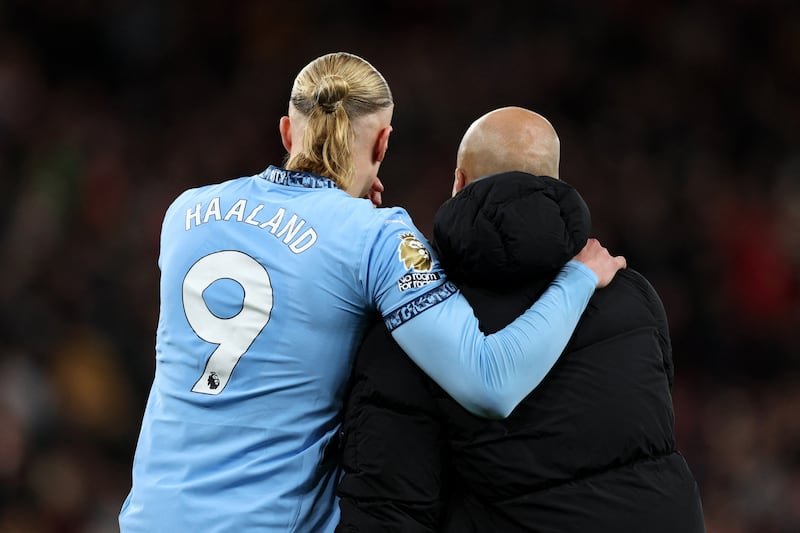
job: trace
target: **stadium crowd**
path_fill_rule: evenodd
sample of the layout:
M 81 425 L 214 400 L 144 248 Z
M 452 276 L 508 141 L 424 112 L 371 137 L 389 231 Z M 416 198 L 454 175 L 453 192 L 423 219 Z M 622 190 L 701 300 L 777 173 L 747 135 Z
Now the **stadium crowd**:
M 254 1 L 177 3 L 87 0 L 74 2 L 0 0 L 0 177 L 7 200 L 0 214 L 1 269 L 0 284 L 0 415 L 0 532 L 97 532 L 116 531 L 118 512 L 130 484 L 130 464 L 154 364 L 153 346 L 158 307 L 158 233 L 164 211 L 177 192 L 192 186 L 258 172 L 283 156 L 277 128 L 297 66 L 322 53 L 343 49 L 364 56 L 385 74 L 395 93 L 394 135 L 383 169 L 384 204 L 406 206 L 423 231 L 429 231 L 435 209 L 449 196 L 457 144 L 466 126 L 487 110 L 508 104 L 534 108 L 546 115 L 560 132 L 563 158 L 561 178 L 579 189 L 592 210 L 595 237 L 649 278 L 662 297 L 670 320 L 676 370 L 674 396 L 679 446 L 699 481 L 709 533 L 779 533 L 800 530 L 800 323 L 800 58 L 800 5 L 794 2 L 737 0 L 722 7 L 712 1 L 633 1 L 514 3 L 413 0 L 397 6 L 356 1 L 345 7 L 334 1 L 278 3 Z

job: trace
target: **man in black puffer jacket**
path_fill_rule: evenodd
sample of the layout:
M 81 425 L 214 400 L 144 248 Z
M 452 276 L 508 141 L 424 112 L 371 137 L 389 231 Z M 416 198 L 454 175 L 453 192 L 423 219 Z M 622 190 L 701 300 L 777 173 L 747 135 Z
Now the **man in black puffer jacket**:
M 705 531 L 700 496 L 693 475 L 676 448 L 671 390 L 673 375 L 671 347 L 665 311 L 656 292 L 643 276 L 630 269 L 620 271 L 608 287 L 595 293 L 562 356 L 541 384 L 504 420 L 484 420 L 465 411 L 432 382 L 405 356 L 379 324 L 370 332 L 357 359 L 343 427 L 342 478 L 339 489 L 342 532 L 539 532 L 692 533 Z M 553 127 L 541 116 L 520 108 L 503 108 L 483 116 L 469 128 L 459 149 L 454 195 L 436 214 L 433 240 L 446 272 L 468 298 L 486 334 L 504 327 L 536 300 L 561 267 L 584 246 L 590 231 L 590 214 L 579 193 L 558 178 L 559 142 Z

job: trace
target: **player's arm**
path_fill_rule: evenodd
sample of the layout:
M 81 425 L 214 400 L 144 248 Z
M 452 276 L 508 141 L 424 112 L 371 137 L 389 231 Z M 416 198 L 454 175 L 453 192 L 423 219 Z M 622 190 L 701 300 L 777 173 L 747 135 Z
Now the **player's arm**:
M 537 302 L 513 322 L 500 331 L 487 336 L 481 332 L 471 306 L 458 291 L 392 329 L 392 335 L 408 355 L 449 394 L 464 407 L 477 415 L 489 417 L 506 417 L 541 381 L 553 366 L 566 345 L 599 280 L 588 267 L 577 261 L 572 261 L 565 266 L 556 279 Z
M 402 264 L 410 249 L 421 251 L 427 244 L 403 211 L 386 220 L 370 248 L 365 275 L 368 297 L 376 303 L 394 337 L 412 359 L 458 402 L 473 413 L 491 417 L 506 417 L 542 379 L 554 364 L 570 337 L 595 288 L 607 284 L 619 268 L 624 266 L 624 258 L 613 258 L 593 238 L 576 258 L 565 266 L 557 278 L 533 306 L 507 327 L 489 336 L 482 333 L 469 303 L 452 284 L 429 280 L 443 274 L 435 258 L 425 266 Z M 415 238 L 408 239 L 410 229 Z

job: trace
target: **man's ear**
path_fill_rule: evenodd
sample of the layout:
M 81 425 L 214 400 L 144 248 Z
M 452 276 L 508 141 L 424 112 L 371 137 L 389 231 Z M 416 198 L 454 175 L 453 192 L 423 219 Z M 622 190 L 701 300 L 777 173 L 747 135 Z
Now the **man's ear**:
M 466 186 L 467 180 L 466 175 L 462 169 L 457 167 L 454 173 L 454 182 L 452 192 L 452 196 L 455 196 L 459 192 Z
M 391 126 L 386 126 L 380 130 L 376 139 L 373 156 L 375 162 L 382 162 L 388 149 L 388 143 L 392 128 Z
M 291 124 L 289 116 L 282 116 L 279 123 L 279 129 L 282 143 L 287 152 L 291 153 L 292 144 L 291 131 Z

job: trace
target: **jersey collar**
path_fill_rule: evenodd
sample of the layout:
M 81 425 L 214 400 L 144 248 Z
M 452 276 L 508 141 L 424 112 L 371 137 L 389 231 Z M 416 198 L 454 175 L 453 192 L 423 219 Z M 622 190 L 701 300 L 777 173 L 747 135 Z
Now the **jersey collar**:
M 259 177 L 280 185 L 308 188 L 339 188 L 334 181 L 326 177 L 306 172 L 288 170 L 271 165 L 259 175 Z

